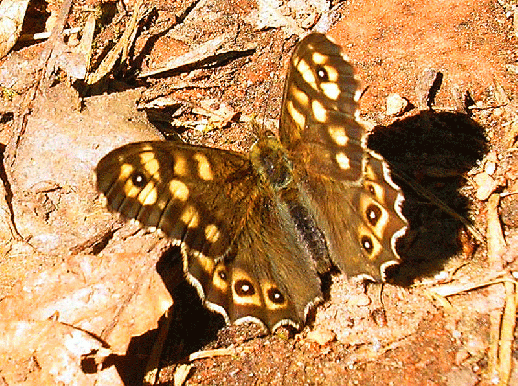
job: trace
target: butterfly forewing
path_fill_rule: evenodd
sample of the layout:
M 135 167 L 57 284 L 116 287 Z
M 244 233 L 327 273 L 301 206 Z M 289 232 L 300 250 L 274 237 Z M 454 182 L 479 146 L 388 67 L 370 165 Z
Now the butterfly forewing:
M 365 130 L 356 120 L 355 116 L 357 105 L 357 92 L 359 84 L 354 75 L 353 67 L 344 57 L 340 47 L 321 34 L 310 34 L 295 49 L 291 59 L 284 91 L 279 133 L 281 142 L 305 167 L 313 169 L 319 173 L 326 174 L 335 179 L 345 179 L 357 182 L 361 177 L 361 163 L 364 152 L 362 141 Z
M 102 159 L 97 166 L 97 186 L 99 191 L 104 194 L 111 209 L 120 213 L 126 218 L 138 220 L 144 226 L 160 229 L 167 236 L 206 256 L 213 258 L 220 256 L 228 249 L 245 216 L 247 208 L 246 204 L 256 183 L 254 176 L 251 172 L 249 161 L 241 155 L 220 150 L 164 141 L 133 143 L 114 150 Z
M 221 150 L 170 142 L 143 142 L 126 145 L 113 151 L 104 157 L 97 166 L 97 187 L 104 195 L 110 208 L 128 218 L 135 219 L 145 226 L 159 229 L 181 246 L 186 275 L 210 308 L 221 313 L 228 321 L 255 320 L 272 329 L 284 323 L 299 327 L 303 324 L 308 308 L 321 298 L 320 282 L 313 263 L 304 246 L 300 244 L 287 216 L 278 212 L 278 201 L 270 187 L 261 183 L 249 160 L 241 155 Z

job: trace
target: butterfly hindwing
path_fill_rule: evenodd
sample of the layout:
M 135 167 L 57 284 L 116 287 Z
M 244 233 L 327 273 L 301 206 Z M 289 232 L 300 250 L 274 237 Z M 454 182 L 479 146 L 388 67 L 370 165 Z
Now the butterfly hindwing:
M 212 304 L 223 305 L 231 322 L 253 320 L 262 322 L 271 330 L 286 324 L 299 328 L 304 324 L 309 309 L 322 299 L 320 281 L 310 255 L 297 238 L 296 233 L 287 229 L 285 222 L 279 221 L 276 210 L 276 204 L 264 196 L 256 201 L 244 228 L 240 233 L 232 250 L 218 263 L 214 277 L 215 282 L 210 284 L 206 290 L 206 300 Z M 226 294 L 222 300 L 221 294 Z
M 350 276 L 364 276 L 377 281 L 385 280 L 385 267 L 400 262 L 395 246 L 396 240 L 403 235 L 406 225 L 400 210 L 403 198 L 399 189 L 390 179 L 386 163 L 374 155 L 368 154 L 364 161 L 365 176 L 359 186 L 340 181 L 330 182 L 326 176 L 315 174 L 306 178 L 305 187 L 311 199 L 314 216 L 325 236 L 330 258 L 340 270 Z

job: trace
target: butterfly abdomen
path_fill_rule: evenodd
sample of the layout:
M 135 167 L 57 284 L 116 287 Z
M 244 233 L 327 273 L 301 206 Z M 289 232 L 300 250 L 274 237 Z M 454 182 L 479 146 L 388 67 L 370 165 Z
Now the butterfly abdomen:
M 303 245 L 305 245 L 316 265 L 316 270 L 321 274 L 329 271 L 331 264 L 328 248 L 324 234 L 318 226 L 313 216 L 304 205 L 297 201 L 289 200 L 283 201 L 287 207 L 292 220 L 294 222 L 299 238 Z

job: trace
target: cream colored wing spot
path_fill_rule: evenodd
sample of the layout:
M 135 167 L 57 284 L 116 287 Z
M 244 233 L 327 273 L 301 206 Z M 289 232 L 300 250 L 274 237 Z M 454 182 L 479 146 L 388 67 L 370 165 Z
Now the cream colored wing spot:
M 174 199 L 176 199 L 182 202 L 188 201 L 187 200 L 189 196 L 189 190 L 186 184 L 178 180 L 171 180 L 169 183 L 169 189 Z
M 300 105 L 306 109 L 309 105 L 309 98 L 307 94 L 299 89 L 295 85 L 291 85 L 289 92 L 291 94 L 289 94 L 292 98 L 294 100 Z
M 342 170 L 346 170 L 350 169 L 350 161 L 346 154 L 342 152 L 340 152 L 336 154 L 335 158 L 338 165 Z
M 288 101 L 286 107 L 287 110 L 291 117 L 298 127 L 303 128 L 305 125 L 305 116 L 295 108 L 292 101 Z
M 189 173 L 187 165 L 187 162 L 184 156 L 178 154 L 174 154 L 174 161 L 173 170 L 175 175 L 180 177 L 184 177 L 188 175 Z
M 339 126 L 329 126 L 328 130 L 329 134 L 334 142 L 339 146 L 346 146 L 349 140 L 348 136 L 347 136 L 344 128 Z
M 157 201 L 158 197 L 157 191 L 154 183 L 150 182 L 149 182 L 140 193 L 138 199 L 141 204 L 142 205 L 146 206 L 150 205 L 154 205 Z
M 327 119 L 327 112 L 325 108 L 321 102 L 317 100 L 313 100 L 312 103 L 312 109 L 313 115 L 318 122 L 326 123 Z
M 328 82 L 335 84 L 337 83 L 339 76 L 339 74 L 335 67 L 329 66 L 324 66 L 325 72 L 326 70 Z
M 326 97 L 334 101 L 336 101 L 340 95 L 340 90 L 337 84 L 329 82 L 324 82 L 326 83 L 321 83 L 321 86 L 322 90 Z
M 210 273 L 214 271 L 215 269 L 215 264 L 214 259 L 207 257 L 201 253 L 197 253 L 199 254 L 196 254 L 196 259 L 197 263 L 201 266 L 204 271 Z
M 105 197 L 104 193 L 101 193 L 101 196 L 99 198 L 101 206 L 106 207 L 108 206 L 108 200 L 106 196 Z
M 132 179 L 128 179 L 124 185 L 123 191 L 124 191 L 125 196 L 129 198 L 133 198 L 137 197 L 141 190 L 141 189 L 135 186 L 131 180 Z
M 206 156 L 201 153 L 194 153 L 193 158 L 197 161 L 198 173 L 199 177 L 204 180 L 207 181 L 213 180 L 214 177 L 210 163 Z
M 199 215 L 197 211 L 193 206 L 189 205 L 187 206 L 186 206 L 182 213 L 180 217 L 180 221 L 185 224 L 186 224 L 187 228 L 194 228 L 198 227 L 199 223 Z
M 135 167 L 130 164 L 124 163 L 120 168 L 119 180 L 125 180 L 134 172 L 135 168 Z
M 142 154 L 143 153 L 146 152 L 153 152 L 154 149 L 153 148 L 150 144 L 144 144 L 141 149 Z
M 144 163 L 143 161 L 143 166 L 147 173 L 151 176 L 155 175 L 159 170 L 159 164 L 158 160 L 153 157 L 151 158 L 150 158 Z
M 220 232 L 217 226 L 213 224 L 209 224 L 204 228 L 205 237 L 210 243 L 214 243 L 217 242 L 220 237 Z
M 317 64 L 320 65 L 322 65 L 327 62 L 328 58 L 329 57 L 318 52 L 314 52 L 312 55 L 312 61 Z
M 126 164 L 121 165 L 121 172 L 118 180 L 126 180 L 124 184 L 123 189 L 125 195 L 130 198 L 134 198 L 138 196 L 142 189 L 135 185 L 134 181 L 135 177 L 134 172 L 135 174 L 135 169 L 132 165 Z M 139 174 L 137 178 L 143 178 L 143 176 Z M 146 181 L 141 181 L 144 182 Z
M 139 155 L 139 159 L 140 157 L 141 164 L 145 164 L 155 158 L 155 156 L 153 152 L 145 148 L 143 148 L 143 150 Z
M 369 164 L 367 159 L 364 159 L 365 166 L 364 167 L 364 175 L 366 179 L 371 180 L 376 180 L 377 178 L 377 176 L 375 171 L 371 165 Z
M 296 67 L 299 72 L 302 76 L 305 82 L 311 87 L 316 90 L 317 88 L 316 83 L 316 79 L 313 73 L 311 66 L 303 59 L 301 59 L 297 65 Z
M 260 295 L 255 286 L 248 276 L 244 271 L 236 269 L 233 273 L 232 288 L 233 298 L 234 302 L 238 305 L 252 306 L 261 307 L 262 305 Z

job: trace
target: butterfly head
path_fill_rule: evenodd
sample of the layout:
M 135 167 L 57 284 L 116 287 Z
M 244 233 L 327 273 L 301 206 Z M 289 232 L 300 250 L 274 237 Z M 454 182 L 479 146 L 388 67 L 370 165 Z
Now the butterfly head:
M 273 133 L 269 132 L 256 142 L 252 148 L 249 155 L 253 167 L 260 177 L 262 181 L 272 186 L 276 190 L 284 188 L 292 182 L 292 165 L 287 152 L 278 140 Z

